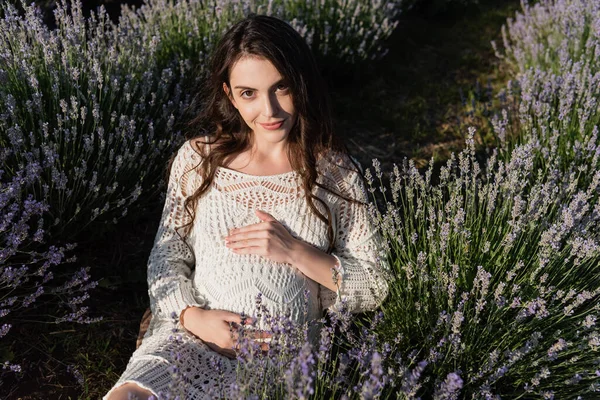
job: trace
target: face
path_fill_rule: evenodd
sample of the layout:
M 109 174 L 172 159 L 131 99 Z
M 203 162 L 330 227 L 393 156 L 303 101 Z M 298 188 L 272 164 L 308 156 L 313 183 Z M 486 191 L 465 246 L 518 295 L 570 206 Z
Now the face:
M 233 105 L 239 112 L 241 116 L 256 136 L 260 136 L 262 140 L 275 143 L 286 139 L 295 122 L 296 114 L 288 84 L 271 62 L 263 58 L 251 57 L 243 57 L 234 64 L 230 74 L 231 92 L 224 82 L 223 89 L 230 99 Z M 266 126 L 262 124 L 274 124 L 278 125 Z

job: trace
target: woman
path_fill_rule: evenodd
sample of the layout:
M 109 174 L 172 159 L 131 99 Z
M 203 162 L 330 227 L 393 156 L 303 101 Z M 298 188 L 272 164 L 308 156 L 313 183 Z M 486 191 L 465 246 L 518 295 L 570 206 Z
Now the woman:
M 334 134 L 328 96 L 314 58 L 307 44 L 290 25 L 272 16 L 251 15 L 233 26 L 220 41 L 212 56 L 204 110 L 190 125 L 202 124 L 207 121 L 214 125 L 214 135 L 189 139 L 178 150 L 171 165 L 165 206 L 148 265 L 149 298 L 153 318 L 141 345 L 133 354 L 124 373 L 104 399 L 126 399 L 129 391 L 143 400 L 168 389 L 174 350 L 178 353 L 190 379 L 185 390 L 185 399 L 207 398 L 210 387 L 235 381 L 236 328 L 242 323 L 242 315 L 254 315 L 256 295 L 261 292 L 262 302 L 272 313 L 287 313 L 298 323 L 319 318 L 324 310 L 335 308 L 344 297 L 351 312 L 375 309 L 387 294 L 377 230 L 369 221 L 366 204 L 368 198 L 360 169 Z M 218 378 L 209 361 L 215 355 L 219 356 L 224 374 Z M 183 340 L 177 344 L 170 340 L 175 325 L 183 331 Z M 267 326 L 254 337 L 268 347 Z M 313 340 L 317 332 L 311 331 L 309 336 Z

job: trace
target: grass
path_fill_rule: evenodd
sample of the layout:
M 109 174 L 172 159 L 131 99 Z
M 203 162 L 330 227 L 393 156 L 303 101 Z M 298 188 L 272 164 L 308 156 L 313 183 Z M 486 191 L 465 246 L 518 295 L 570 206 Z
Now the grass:
M 385 171 L 390 171 L 393 162 L 399 162 L 405 157 L 414 159 L 417 166 L 423 166 L 431 157 L 442 163 L 452 152 L 462 149 L 464 132 L 457 127 L 467 122 L 466 111 L 461 102 L 460 89 L 468 97 L 479 81 L 483 86 L 489 82 L 495 92 L 506 83 L 507 75 L 494 55 L 489 41 L 499 38 L 500 27 L 519 7 L 518 1 L 493 1 L 461 15 L 444 15 L 433 17 L 405 15 L 388 44 L 390 51 L 386 58 L 353 76 L 330 80 L 338 130 L 345 138 L 350 149 L 366 168 L 373 157 L 379 158 Z M 97 399 L 105 394 L 123 371 L 135 346 L 141 318 L 148 305 L 146 278 L 146 264 L 153 242 L 163 204 L 121 222 L 115 233 L 79 242 L 78 266 L 90 265 L 92 279 L 102 279 L 100 286 L 91 292 L 91 316 L 104 315 L 104 321 L 91 325 L 63 324 L 59 327 L 22 322 L 14 327 L 21 339 L 11 346 L 16 358 L 29 360 L 24 365 L 24 378 L 20 383 L 6 380 L 2 389 L 8 399 Z M 81 385 L 67 368 L 74 364 L 84 377 Z
M 495 1 L 481 6 L 480 10 L 472 9 L 462 16 L 444 15 L 433 18 L 426 18 L 415 15 L 405 15 L 387 44 L 391 51 L 382 61 L 368 70 L 365 77 L 334 89 L 335 108 L 339 114 L 339 131 L 344 133 L 351 148 L 362 162 L 368 165 L 373 157 L 379 158 L 385 170 L 390 170 L 392 162 L 401 160 L 405 157 L 414 159 L 417 166 L 422 167 L 433 157 L 438 162 L 444 161 L 450 153 L 461 150 L 466 129 L 459 129 L 459 124 L 466 124 L 466 111 L 461 102 L 461 90 L 467 98 L 475 89 L 478 82 L 482 86 L 490 85 L 495 93 L 507 83 L 507 73 L 494 53 L 489 41 L 499 39 L 500 27 L 520 7 L 518 1 Z

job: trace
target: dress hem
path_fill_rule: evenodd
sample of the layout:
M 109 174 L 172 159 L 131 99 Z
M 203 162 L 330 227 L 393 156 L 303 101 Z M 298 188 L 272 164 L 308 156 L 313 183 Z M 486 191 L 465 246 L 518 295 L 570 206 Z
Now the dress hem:
M 165 381 L 169 381 L 170 373 L 168 372 L 169 364 L 166 360 L 157 357 L 151 357 L 151 359 L 146 359 L 140 358 L 127 365 L 126 369 L 117 382 L 101 400 L 107 400 L 110 394 L 119 387 L 126 383 L 135 383 L 141 388 L 150 391 L 156 399 L 160 399 L 159 393 L 164 392 L 165 388 L 153 388 L 148 385 L 145 376 L 148 370 L 153 370 L 152 374 L 154 379 L 162 375 L 166 378 Z M 157 373 L 157 368 L 148 368 L 149 362 L 164 367 L 164 371 Z

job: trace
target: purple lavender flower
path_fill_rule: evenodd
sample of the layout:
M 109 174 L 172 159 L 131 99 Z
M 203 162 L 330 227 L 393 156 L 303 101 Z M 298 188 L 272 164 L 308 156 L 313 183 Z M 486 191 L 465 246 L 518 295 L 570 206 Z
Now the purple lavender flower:
M 457 399 L 463 386 L 463 381 L 460 376 L 460 375 L 454 372 L 452 372 L 447 375 L 445 380 L 438 386 L 434 394 L 434 399 L 439 400 L 444 400 Z

